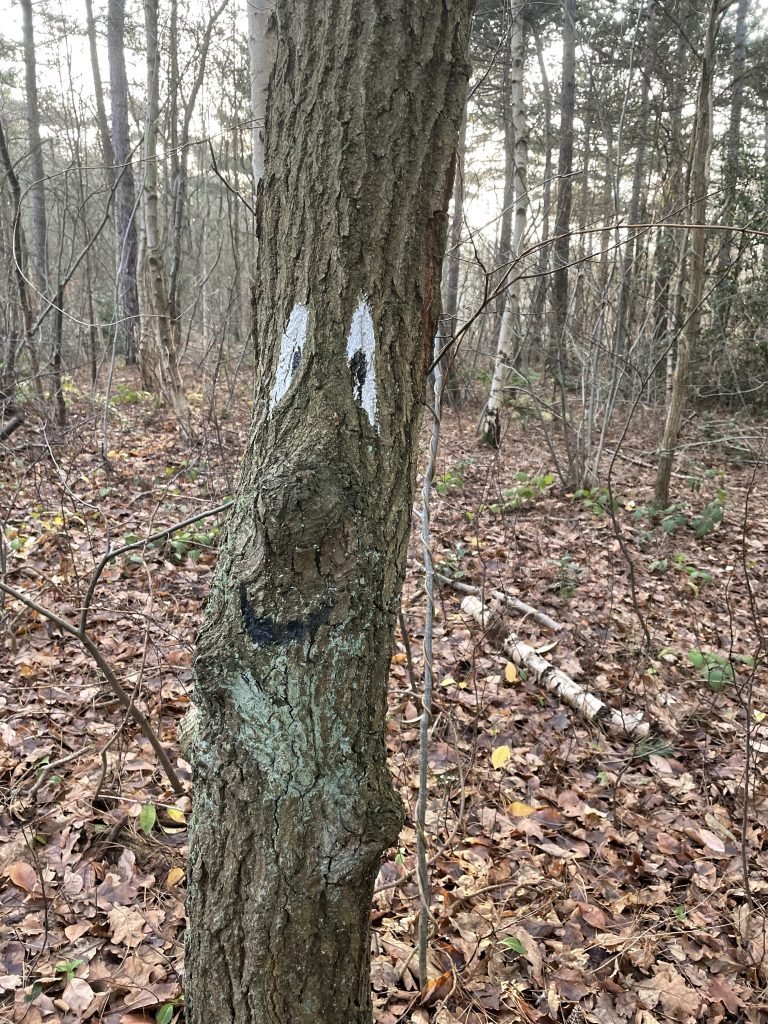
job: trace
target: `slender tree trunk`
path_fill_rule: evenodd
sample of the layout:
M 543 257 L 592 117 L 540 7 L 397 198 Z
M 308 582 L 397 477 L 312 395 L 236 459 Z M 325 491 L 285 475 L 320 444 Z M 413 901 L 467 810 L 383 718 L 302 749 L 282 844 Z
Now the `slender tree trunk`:
M 558 168 L 558 188 L 553 255 L 554 270 L 552 288 L 554 316 L 557 376 L 562 387 L 565 381 L 566 356 L 566 323 L 568 304 L 568 266 L 570 254 L 570 221 L 572 197 L 572 173 L 573 167 L 576 51 L 575 25 L 577 13 L 576 0 L 562 0 L 564 13 L 561 100 L 560 141 Z
M 117 344 L 123 351 L 128 363 L 135 363 L 139 326 L 139 308 L 137 284 L 137 252 L 136 199 L 132 164 L 128 114 L 128 89 L 124 50 L 125 14 L 125 0 L 108 0 L 107 32 L 112 126 L 112 145 L 116 179 L 115 202 L 116 280 L 118 322 L 117 327 Z
M 180 430 L 187 436 L 192 436 L 191 414 L 181 379 L 176 338 L 173 328 L 165 278 L 163 254 L 159 228 L 158 205 L 157 139 L 159 114 L 159 77 L 160 61 L 157 17 L 159 0 L 144 0 L 147 53 L 147 107 L 144 148 L 145 164 L 143 198 L 147 291 L 152 322 L 147 335 L 153 342 L 153 363 L 157 370 L 157 382 L 164 401 L 174 410 Z
M 682 135 L 682 109 L 684 98 L 688 53 L 688 41 L 687 34 L 690 9 L 689 0 L 683 0 L 678 10 L 679 26 L 670 94 L 670 117 L 669 144 L 671 151 L 666 170 L 666 183 L 662 192 L 661 217 L 664 222 L 670 222 L 685 204 L 684 169 L 687 160 Z M 680 258 L 680 230 L 665 225 L 661 230 L 656 250 L 656 268 L 654 290 L 654 352 L 656 359 L 668 352 L 670 367 L 673 363 L 674 341 L 679 325 L 676 313 L 675 287 L 675 274 Z
M 252 152 L 253 192 L 256 193 L 264 171 L 264 126 L 266 115 L 269 78 L 274 62 L 275 36 L 272 28 L 273 22 L 274 0 L 246 0 L 248 19 L 248 26 L 252 127 Z
M 37 288 L 44 294 L 48 286 L 47 261 L 47 229 L 44 163 L 40 131 L 32 0 L 20 0 L 23 18 L 23 31 L 26 105 L 32 173 L 32 181 L 29 188 L 32 204 L 32 254 Z
M 640 99 L 638 123 L 639 133 L 635 156 L 632 188 L 628 213 L 629 225 L 638 225 L 646 170 L 646 133 L 649 129 L 650 109 L 650 84 L 653 66 L 654 50 L 655 0 L 647 0 L 645 8 L 645 25 L 644 44 L 640 78 Z M 634 308 L 632 299 L 636 248 L 636 229 L 630 227 L 628 237 L 624 245 L 621 264 L 621 280 L 616 321 L 616 334 L 613 353 L 619 358 L 624 356 L 632 328 Z
M 542 189 L 542 216 L 541 239 L 536 283 L 531 316 L 533 342 L 538 348 L 543 348 L 542 341 L 545 333 L 544 318 L 547 302 L 550 257 L 549 230 L 552 190 L 552 181 L 554 164 L 553 157 L 552 102 L 551 91 L 541 37 L 534 23 L 533 31 L 539 68 L 542 84 L 542 93 L 544 112 L 544 179 Z
M 514 162 L 514 229 L 512 251 L 513 260 L 519 260 L 525 231 L 528 203 L 527 166 L 528 160 L 528 135 L 524 93 L 525 44 L 523 11 L 527 0 L 516 0 L 512 14 L 510 36 L 511 58 L 510 83 L 511 109 L 515 137 Z M 499 332 L 493 376 L 481 430 L 481 438 L 484 443 L 498 448 L 501 438 L 500 413 L 506 381 L 513 363 L 515 341 L 521 336 L 519 320 L 522 280 L 514 268 L 511 282 L 506 292 L 506 301 Z
M 13 218 L 12 239 L 14 274 L 21 312 L 24 339 L 31 365 L 36 396 L 42 404 L 44 397 L 36 340 L 34 336 L 32 304 L 27 276 L 28 261 L 21 215 L 21 187 L 10 156 L 3 126 L 0 121 L 0 159 L 9 184 L 13 205 Z M 13 409 L 15 404 L 17 344 L 13 339 L 9 344 L 3 370 L 3 378 L 0 384 L 0 397 L 7 408 Z
M 436 4 L 429 0 L 276 0 L 277 50 L 265 129 L 265 169 L 258 206 L 259 246 L 255 321 L 258 361 L 254 421 L 200 640 L 196 664 L 198 724 L 191 751 L 195 791 L 190 857 L 187 1018 L 191 1024 L 371 1024 L 369 907 L 381 852 L 396 839 L 402 813 L 387 770 L 384 737 L 389 653 L 405 567 L 425 371 L 432 358 L 453 158 L 466 91 L 469 2 Z
M 87 20 L 87 30 L 94 87 L 99 137 L 106 174 L 111 184 L 114 179 L 115 170 L 112 144 L 106 112 L 101 74 L 98 57 L 95 20 L 94 20 L 92 0 L 85 0 Z
M 721 218 L 728 225 L 733 219 L 740 176 L 742 115 L 744 96 L 744 78 L 749 0 L 739 0 L 732 61 L 731 106 L 727 136 L 723 178 L 724 200 Z M 732 249 L 733 233 L 727 228 L 721 235 L 721 247 L 718 255 L 717 270 L 719 281 L 714 300 L 716 325 L 720 337 L 726 337 L 733 299 L 737 289 L 738 259 L 733 259 Z
M 205 74 L 212 32 L 219 17 L 227 5 L 228 0 L 223 1 L 210 17 L 198 49 L 198 67 L 184 111 L 181 127 L 172 149 L 173 176 L 171 266 L 169 275 L 168 300 L 176 347 L 179 352 L 181 339 L 179 329 L 180 305 L 179 296 L 183 238 L 186 219 L 186 197 L 188 170 L 189 141 L 191 121 Z M 178 91 L 178 64 L 176 56 L 178 40 L 171 46 L 172 60 L 172 81 L 174 96 Z M 172 124 L 177 124 L 177 113 L 172 113 Z M 175 41 L 175 31 L 171 34 Z
M 689 198 L 692 224 L 690 235 L 691 256 L 688 274 L 689 290 L 685 319 L 677 347 L 677 354 L 666 418 L 655 485 L 654 503 L 657 508 L 666 508 L 669 504 L 670 481 L 675 453 L 679 438 L 690 379 L 690 366 L 693 347 L 698 334 L 704 287 L 706 233 L 705 229 L 712 131 L 712 95 L 715 60 L 715 47 L 719 22 L 718 11 L 721 0 L 710 0 L 704 47 L 704 51 L 695 119 L 691 166 Z
M 465 107 L 456 154 L 453 196 L 453 209 L 448 239 L 448 254 L 444 264 L 445 286 L 443 309 L 443 316 L 441 320 L 441 346 L 447 345 L 456 334 L 458 326 L 459 284 L 461 264 L 461 241 L 464 222 L 464 171 L 466 150 L 467 117 Z M 451 380 L 455 352 L 449 348 L 443 359 L 444 394 L 449 404 L 455 408 L 461 404 L 461 387 Z

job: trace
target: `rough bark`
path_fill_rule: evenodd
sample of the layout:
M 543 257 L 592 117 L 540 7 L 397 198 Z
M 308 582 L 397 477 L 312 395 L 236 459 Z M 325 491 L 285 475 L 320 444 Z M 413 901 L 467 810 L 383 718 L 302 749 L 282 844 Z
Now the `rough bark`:
M 132 164 L 128 114 L 128 89 L 124 50 L 125 14 L 125 0 L 108 0 L 107 32 L 112 130 L 112 145 L 116 179 L 115 197 L 116 283 L 118 315 L 117 340 L 129 363 L 135 362 L 136 342 L 139 331 L 139 308 L 137 284 L 137 256 L 136 199 Z
M 513 7 L 510 34 L 510 98 L 514 132 L 514 226 L 512 248 L 512 260 L 519 260 L 525 231 L 528 202 L 527 167 L 528 161 L 528 135 L 524 93 L 525 42 L 523 13 L 527 0 Z M 506 300 L 499 332 L 493 376 L 481 430 L 482 442 L 499 448 L 501 436 L 500 413 L 505 385 L 513 364 L 515 340 L 520 336 L 519 311 L 523 280 L 512 269 L 513 276 L 506 293 Z
M 706 236 L 706 215 L 712 133 L 712 95 L 715 60 L 715 47 L 719 22 L 719 0 L 710 0 L 695 120 L 690 179 L 689 202 L 693 227 L 690 232 L 691 258 L 688 272 L 689 288 L 685 318 L 678 344 L 655 485 L 654 502 L 657 508 L 666 508 L 669 504 L 669 491 L 675 451 L 678 443 L 689 383 L 692 351 L 699 329 L 704 288 Z
M 258 206 L 259 247 L 254 327 L 258 365 L 254 421 L 200 639 L 196 666 L 199 727 L 192 751 L 195 792 L 190 871 L 187 1012 L 191 1024 L 370 1024 L 369 908 L 380 855 L 395 839 L 403 815 L 387 770 L 384 735 L 389 656 L 405 566 L 419 421 L 439 308 L 440 262 L 444 246 L 452 161 L 465 95 L 469 1 L 435 5 L 431 0 L 278 0 L 275 11 L 277 40 L 265 130 L 265 170 Z

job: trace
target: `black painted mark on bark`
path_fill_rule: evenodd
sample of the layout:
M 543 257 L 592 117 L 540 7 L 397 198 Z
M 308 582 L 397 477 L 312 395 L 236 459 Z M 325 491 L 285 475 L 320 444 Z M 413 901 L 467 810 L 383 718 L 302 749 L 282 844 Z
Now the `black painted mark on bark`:
M 362 406 L 363 398 L 363 389 L 367 376 L 367 361 L 365 353 L 359 348 L 353 355 L 350 361 L 350 367 L 352 379 L 352 388 L 355 399 L 358 404 Z
M 300 366 L 302 358 L 302 348 L 298 346 L 293 350 L 291 358 L 290 379 L 292 380 L 295 376 Z
M 245 584 L 240 583 L 240 604 L 245 630 L 255 647 L 276 644 L 285 644 L 302 639 L 314 633 L 318 626 L 328 621 L 332 605 L 332 601 L 318 611 L 311 614 L 304 620 L 291 620 L 285 623 L 279 623 L 268 617 L 257 617 L 248 601 Z

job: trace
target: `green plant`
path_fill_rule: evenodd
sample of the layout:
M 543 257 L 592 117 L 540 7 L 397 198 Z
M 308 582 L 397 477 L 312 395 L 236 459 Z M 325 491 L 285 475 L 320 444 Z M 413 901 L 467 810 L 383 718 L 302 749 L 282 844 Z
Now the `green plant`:
M 56 972 L 64 974 L 67 983 L 71 982 L 78 967 L 85 962 L 81 959 L 74 959 L 67 961 L 61 961 L 56 964 L 55 967 Z
M 579 584 L 583 570 L 567 551 L 557 562 L 557 576 L 554 588 L 561 600 L 565 601 L 570 599 L 574 594 Z
M 151 398 L 151 394 L 145 391 L 132 389 L 127 383 L 120 382 L 113 388 L 111 396 L 111 402 L 118 404 L 136 404 L 147 399 Z
M 714 577 L 708 571 L 699 569 L 688 562 L 684 554 L 677 552 L 674 556 L 674 562 L 676 567 L 687 576 L 689 584 L 694 592 L 698 594 L 699 586 L 712 583 Z
M 580 500 L 587 510 L 600 517 L 604 516 L 607 510 L 615 507 L 615 502 L 612 501 L 608 488 L 604 487 L 588 488 L 578 490 L 573 494 L 573 498 Z
M 650 736 L 639 743 L 636 748 L 634 754 L 634 759 L 645 760 L 649 760 L 652 755 L 666 757 L 674 754 L 674 748 L 671 743 L 662 737 L 656 736 Z
M 706 505 L 698 515 L 689 520 L 689 524 L 698 537 L 703 537 L 714 531 L 717 526 L 723 519 L 725 494 L 723 491 L 718 491 L 717 497 Z
M 471 460 L 462 460 L 457 463 L 451 468 L 445 471 L 437 480 L 435 484 L 435 488 L 440 495 L 444 496 L 453 490 L 460 490 L 464 485 L 464 480 L 467 469 L 471 463 Z
M 436 566 L 441 573 L 453 579 L 459 580 L 466 575 L 465 571 L 461 568 L 461 561 L 466 557 L 467 551 L 466 547 L 461 542 L 457 542 L 452 551 L 445 551 L 436 561 Z
M 555 476 L 550 473 L 532 476 L 523 470 L 516 474 L 514 479 L 518 482 L 517 486 L 502 491 L 503 502 L 491 505 L 489 510 L 495 513 L 505 513 L 517 510 L 529 503 L 543 496 L 554 484 Z
M 708 687 L 714 692 L 719 692 L 729 684 L 735 682 L 735 672 L 734 663 L 739 663 L 754 668 L 754 660 L 751 656 L 734 654 L 728 657 L 724 656 L 712 651 L 690 650 L 687 654 L 688 659 L 694 667 L 698 669 L 702 678 Z

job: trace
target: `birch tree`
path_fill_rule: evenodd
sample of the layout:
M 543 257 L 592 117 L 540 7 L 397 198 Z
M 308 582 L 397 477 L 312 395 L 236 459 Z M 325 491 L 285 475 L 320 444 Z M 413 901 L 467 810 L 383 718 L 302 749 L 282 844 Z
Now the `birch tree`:
M 256 211 L 259 243 L 254 321 L 257 367 L 254 419 L 198 647 L 195 727 L 188 750 L 194 772 L 187 963 L 187 1019 L 194 1024 L 370 1024 L 369 905 L 382 851 L 396 840 L 403 814 L 387 769 L 384 738 L 389 656 L 405 567 L 419 424 L 439 310 L 440 276 L 454 150 L 466 91 L 469 0 L 277 0 L 274 13 L 275 59 L 270 81 L 264 141 L 264 173 Z
M 158 35 L 158 0 L 144 0 L 147 52 L 147 92 L 144 145 L 143 227 L 144 231 L 142 272 L 145 276 L 145 294 L 147 307 L 142 313 L 148 322 L 142 325 L 140 359 L 143 379 L 158 388 L 165 402 L 174 410 L 181 431 L 189 437 L 192 432 L 190 410 L 183 387 L 178 358 L 178 349 L 173 324 L 164 267 L 163 251 L 159 225 L 158 198 L 157 138 L 158 134 L 160 53 Z
M 696 109 L 690 177 L 689 206 L 691 213 L 690 247 L 691 251 L 688 273 L 689 287 L 685 317 L 679 339 L 655 483 L 654 502 L 656 507 L 662 509 L 669 505 L 671 476 L 676 447 L 678 443 L 690 380 L 690 369 L 693 347 L 698 334 L 702 311 L 705 265 L 707 193 L 709 185 L 710 161 L 712 137 L 712 95 L 715 65 L 715 48 L 722 11 L 726 9 L 719 0 L 710 0 Z
M 510 87 L 511 114 L 514 128 L 514 225 L 511 260 L 519 260 L 525 231 L 528 202 L 527 170 L 528 154 L 528 137 L 524 93 L 525 46 L 524 23 L 524 12 L 527 0 L 512 0 L 510 39 L 511 56 Z M 522 280 L 513 267 L 508 270 L 513 275 L 508 290 L 499 333 L 493 376 L 481 430 L 482 441 L 495 447 L 500 445 L 500 413 L 505 385 L 512 367 L 515 341 L 519 334 L 519 320 Z

